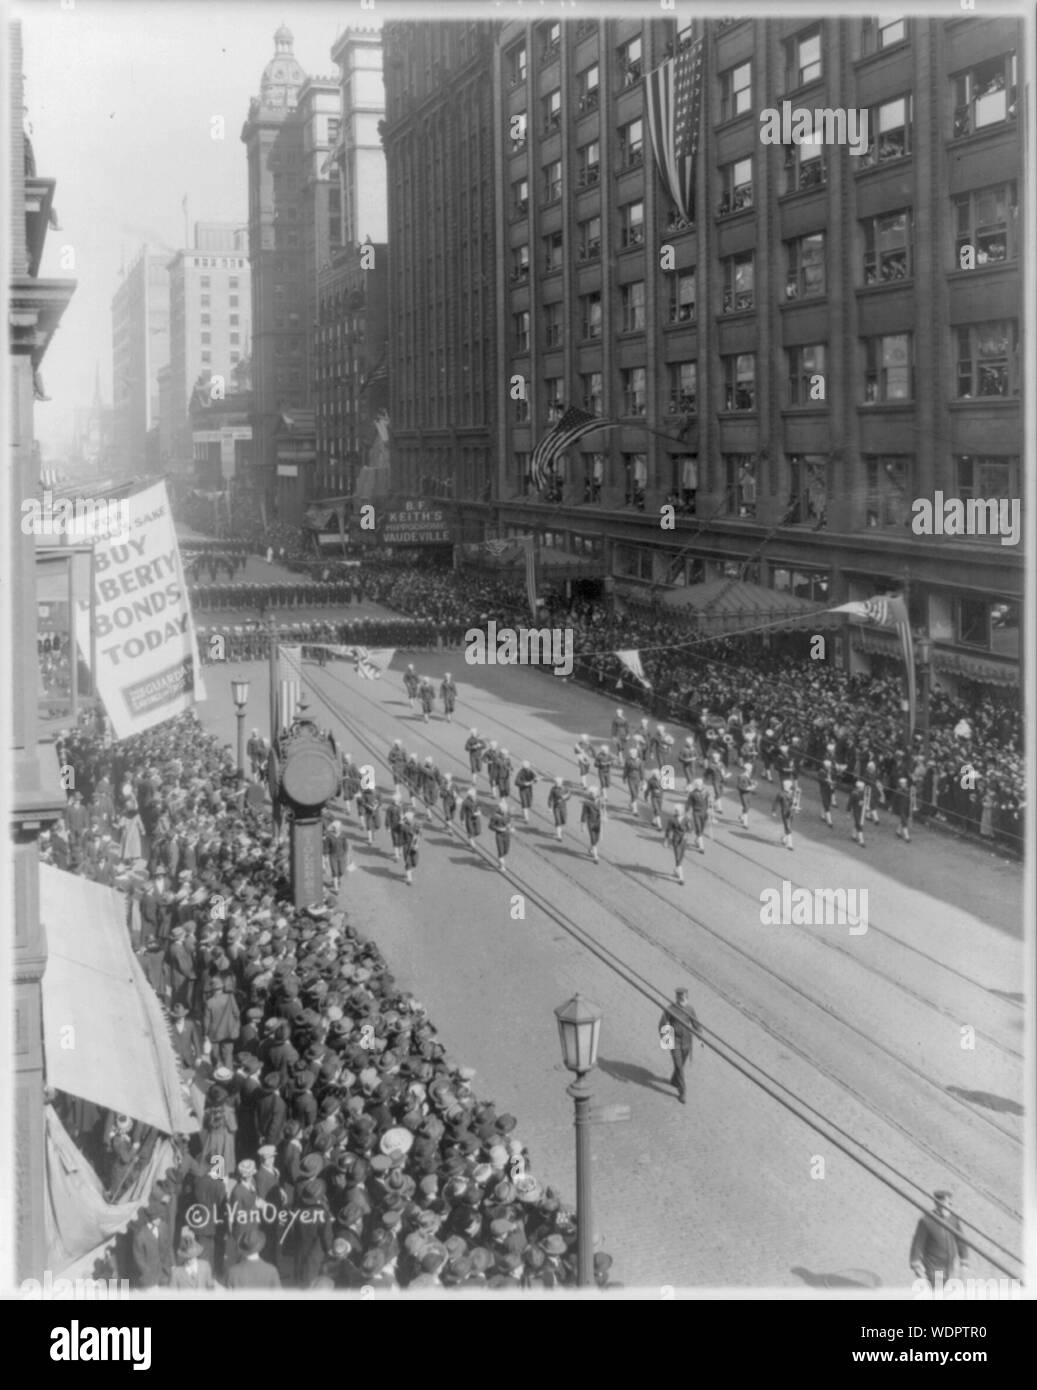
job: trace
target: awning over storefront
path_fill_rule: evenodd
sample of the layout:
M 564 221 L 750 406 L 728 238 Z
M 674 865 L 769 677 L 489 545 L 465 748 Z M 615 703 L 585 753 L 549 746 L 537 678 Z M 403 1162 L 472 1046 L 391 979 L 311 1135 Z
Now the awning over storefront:
M 165 1134 L 194 1132 L 199 1127 L 181 1092 L 174 1053 L 160 1005 L 131 948 L 127 927 L 125 897 L 118 891 L 44 864 L 40 865 L 40 902 L 49 955 L 43 979 L 44 1047 L 48 1085 L 153 1126 Z
M 982 684 L 1019 687 L 1020 682 L 1019 667 L 989 660 L 963 653 L 938 651 L 933 654 L 932 662 L 936 671 L 949 673 Z
M 719 579 L 668 590 L 661 599 L 663 608 L 681 611 L 686 617 L 696 617 L 704 631 L 731 633 L 767 626 L 780 631 L 781 619 L 787 619 L 787 629 L 801 628 L 809 621 L 815 627 L 839 628 L 842 624 L 840 617 L 827 615 L 824 605 L 747 582 Z

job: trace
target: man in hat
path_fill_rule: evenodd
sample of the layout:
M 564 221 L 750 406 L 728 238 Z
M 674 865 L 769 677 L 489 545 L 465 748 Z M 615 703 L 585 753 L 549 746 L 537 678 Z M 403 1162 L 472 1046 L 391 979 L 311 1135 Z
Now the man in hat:
M 228 975 L 222 979 L 218 977 L 205 1005 L 204 1026 L 206 1037 L 211 1044 L 213 1061 L 230 1068 L 233 1062 L 234 1048 L 240 1033 L 240 1014 L 232 976 Z
M 196 977 L 193 948 L 188 944 L 186 927 L 179 925 L 172 929 L 170 944 L 166 952 L 165 960 L 169 991 L 172 1005 L 182 1004 L 189 1007 Z
M 911 1268 L 918 1278 L 924 1277 L 932 1287 L 936 1287 L 936 1276 L 940 1274 L 942 1283 L 952 1276 L 956 1259 L 962 1272 L 968 1267 L 969 1248 L 963 1237 L 960 1219 L 952 1211 L 952 1194 L 944 1189 L 934 1191 L 934 1212 L 922 1214 L 917 1224 L 909 1256 Z
M 189 1018 L 187 1006 L 183 1002 L 179 1002 L 170 1009 L 171 1026 L 170 1033 L 174 1051 L 184 1068 L 189 1071 L 197 1065 L 203 1054 L 203 1042 L 200 1029 L 196 1021 Z
M 280 1289 L 281 1281 L 276 1268 L 260 1257 L 267 1240 L 264 1233 L 257 1225 L 246 1229 L 239 1243 L 241 1259 L 228 1270 L 227 1287 L 231 1289 Z
M 161 1281 L 162 1206 L 154 1197 L 142 1211 L 141 1218 L 132 1236 L 131 1251 L 135 1286 L 142 1290 L 157 1287 Z
M 205 1289 L 210 1291 L 216 1287 L 211 1265 L 203 1256 L 202 1246 L 189 1229 L 185 1229 L 176 1253 L 177 1263 L 171 1274 L 170 1287 L 177 1291 Z
M 695 1013 L 688 1000 L 688 991 L 686 987 L 678 987 L 675 993 L 675 1002 L 664 1009 L 658 1024 L 661 1047 L 671 1052 L 673 1070 L 670 1083 L 675 1086 L 681 1104 L 686 1104 L 686 1093 L 685 1068 L 691 1059 L 693 1039 L 696 1034 L 701 1038 L 701 1027 Z

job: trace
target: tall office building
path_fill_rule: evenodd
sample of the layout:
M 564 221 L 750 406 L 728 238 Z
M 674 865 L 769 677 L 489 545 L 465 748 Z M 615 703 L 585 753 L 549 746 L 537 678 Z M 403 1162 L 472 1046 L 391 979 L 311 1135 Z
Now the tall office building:
M 159 413 L 159 373 L 170 361 L 170 310 L 168 256 L 150 252 L 145 245 L 124 275 L 112 301 L 114 463 L 116 476 L 130 476 L 147 471 L 149 434 L 157 428 Z
M 169 421 L 161 420 L 160 433 L 170 453 L 168 463 L 177 473 L 190 473 L 193 455 L 189 409 L 192 394 L 199 379 L 222 376 L 224 395 L 232 392 L 232 373 L 249 349 L 251 333 L 251 279 L 246 228 L 228 224 L 197 223 L 194 249 L 179 251 L 168 263 L 170 298 Z
M 937 676 L 994 683 L 1017 682 L 1024 564 L 1020 547 L 989 536 L 914 535 L 910 523 L 916 498 L 1019 500 L 1023 443 L 1021 335 L 1024 153 L 1020 95 L 1025 85 L 1023 28 L 1014 19 L 965 15 L 958 18 L 732 19 L 681 29 L 671 19 L 551 21 L 497 26 L 493 51 L 495 190 L 497 206 L 496 368 L 486 387 L 497 395 L 497 505 L 487 520 L 504 534 L 534 532 L 545 548 L 597 559 L 625 598 L 651 602 L 671 586 L 740 576 L 786 594 L 834 603 L 903 588 Z M 426 177 L 395 156 L 401 132 L 449 101 L 456 75 L 427 76 L 424 49 L 411 45 L 389 69 L 390 245 L 413 238 L 393 261 L 394 321 L 408 326 L 392 392 L 403 408 L 435 412 L 442 397 L 422 372 L 433 356 L 436 319 L 408 318 L 409 305 L 443 294 L 443 319 L 479 277 L 460 278 L 476 236 L 471 215 L 456 218 L 445 246 L 436 241 L 433 191 L 440 166 L 431 129 L 424 140 Z M 783 104 L 868 114 L 865 146 L 762 138 Z M 529 489 L 530 456 L 552 422 L 571 405 L 612 422 L 572 445 L 547 493 Z M 844 657 L 855 665 L 897 650 L 879 631 L 855 633 Z M 652 141 L 647 94 L 666 77 L 674 94 Z M 448 462 L 473 519 L 479 490 L 457 449 Z M 472 145 L 455 125 L 441 164 L 466 169 Z M 411 477 L 431 466 L 431 453 L 418 433 Z M 675 529 L 661 529 L 661 505 L 674 505 Z M 412 228 L 419 222 L 433 230 L 423 248 Z
M 389 321 L 392 326 L 388 359 L 393 483 L 397 490 L 433 496 L 489 500 L 497 465 L 501 370 L 496 325 L 498 304 L 497 259 L 501 238 L 495 194 L 495 161 L 499 142 L 494 101 L 495 25 L 488 22 L 387 23 L 384 28 L 386 115 L 384 132 L 389 202 Z M 477 539 L 484 520 L 476 510 L 469 522 Z
M 275 33 L 275 54 L 264 70 L 258 97 L 253 98 L 241 137 L 247 148 L 249 193 L 249 251 L 252 275 L 252 320 L 255 460 L 277 514 L 295 521 L 314 485 L 315 433 L 310 403 L 312 330 L 317 317 L 319 271 L 341 240 L 341 207 L 337 189 L 337 167 L 328 157 L 339 136 L 339 85 L 331 78 L 308 78 L 293 54 L 293 36 L 284 25 Z
M 339 69 L 340 101 L 339 140 L 329 156 L 337 166 L 341 211 L 342 245 L 319 272 L 317 320 L 313 348 L 317 467 L 316 494 L 320 499 L 340 499 L 354 492 L 375 433 L 374 422 L 388 406 L 388 272 L 386 174 L 379 124 L 384 112 L 381 29 L 366 26 L 346 29 L 331 50 Z

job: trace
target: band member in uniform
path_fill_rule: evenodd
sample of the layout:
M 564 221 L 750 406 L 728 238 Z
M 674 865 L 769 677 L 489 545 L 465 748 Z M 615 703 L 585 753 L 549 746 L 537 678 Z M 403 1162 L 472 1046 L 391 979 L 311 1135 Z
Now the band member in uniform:
M 342 776 L 341 797 L 348 802 L 355 802 L 358 814 L 361 789 L 361 775 L 358 768 L 353 763 L 350 753 L 343 753 L 342 758 Z
M 529 819 L 529 812 L 532 805 L 533 787 L 538 779 L 537 775 L 533 770 L 529 761 L 524 761 L 515 778 L 515 784 L 519 797 L 523 820 L 528 823 Z
M 695 766 L 698 761 L 698 752 L 693 737 L 688 735 L 678 754 L 678 758 L 685 781 L 686 792 L 690 788 L 695 776 Z
M 881 780 L 875 761 L 868 761 L 862 776 L 869 793 L 869 803 L 866 818 L 879 825 L 878 807 L 884 804 L 885 798 Z
M 772 772 L 778 751 L 778 746 L 773 729 L 768 727 L 764 731 L 759 741 L 759 753 L 763 766 L 765 779 L 769 782 L 773 780 Z
M 329 871 L 334 891 L 338 892 L 343 874 L 347 871 L 349 854 L 348 841 L 344 827 L 340 821 L 334 820 L 325 827 L 324 840 L 324 852 L 328 860 Z
M 684 883 L 683 862 L 687 846 L 688 833 L 690 828 L 686 813 L 679 805 L 674 811 L 667 825 L 665 832 L 666 843 L 670 845 L 673 850 L 675 863 L 675 877 L 680 883 Z
M 246 747 L 246 751 L 251 763 L 252 778 L 257 780 L 265 775 L 268 752 L 265 741 L 259 732 L 258 728 L 253 728 Z
M 587 778 L 594 761 L 594 755 L 590 744 L 589 735 L 582 734 L 574 750 L 576 757 L 581 787 L 587 789 Z
M 397 785 L 394 790 L 392 797 L 386 807 L 385 814 L 386 827 L 390 833 L 392 848 L 392 857 L 397 863 L 400 859 L 403 842 L 402 827 L 403 807 L 401 787 Z
M 589 799 L 585 800 L 581 812 L 581 823 L 587 826 L 590 845 L 590 854 L 595 863 L 599 862 L 598 845 L 601 834 L 603 816 L 602 793 L 593 788 L 590 793 Z
M 651 738 L 649 744 L 649 756 L 653 756 L 660 771 L 664 765 L 674 744 L 674 739 L 667 731 L 664 724 L 659 723 Z
M 722 799 L 724 783 L 728 775 L 721 760 L 721 756 L 718 748 L 714 747 L 708 757 L 704 773 L 704 778 L 712 793 L 714 807 L 717 815 L 723 815 Z
M 489 822 L 489 829 L 494 833 L 498 858 L 498 866 L 501 872 L 506 871 L 506 859 L 510 849 L 511 827 L 511 821 L 507 799 L 501 799 Z
M 479 737 L 477 729 L 472 728 L 464 746 L 469 758 L 469 767 L 473 782 L 473 786 L 477 782 L 478 774 L 482 770 L 483 756 L 486 750 L 486 742 Z
M 409 704 L 412 710 L 415 708 L 415 701 L 417 697 L 420 683 L 419 678 L 415 672 L 413 664 L 409 664 L 404 674 L 403 678 Z
M 432 821 L 433 809 L 439 796 L 441 780 L 441 775 L 430 754 L 425 758 L 420 770 L 420 791 L 425 810 L 426 819 Z
M 892 795 L 892 812 L 897 818 L 899 823 L 896 832 L 897 838 L 903 838 L 906 842 L 910 842 L 910 827 L 912 814 L 911 791 L 907 777 L 902 776 L 897 779 L 897 783 Z
M 611 725 L 611 735 L 615 752 L 619 755 L 624 752 L 629 734 L 629 726 L 622 709 L 617 709 Z
M 418 805 L 422 782 L 422 772 L 417 753 L 413 752 L 407 755 L 403 771 L 404 783 L 410 797 L 410 810 L 416 810 Z
M 404 782 L 404 772 L 407 756 L 400 739 L 395 739 L 389 751 L 387 759 L 394 783 L 394 787 L 399 788 Z
M 461 800 L 460 815 L 461 823 L 471 848 L 475 849 L 475 840 L 481 832 L 481 811 L 478 801 L 476 788 L 472 786 Z
M 687 797 L 686 808 L 691 814 L 696 846 L 700 853 L 705 853 L 703 838 L 708 821 L 710 806 L 710 799 L 702 778 L 695 778 Z
M 684 1073 L 686 1066 L 691 1059 L 694 1036 L 702 1037 L 701 1028 L 695 1012 L 688 1002 L 688 989 L 681 987 L 676 990 L 675 1001 L 664 1010 L 657 1026 L 663 1046 L 671 1051 L 673 1071 L 670 1084 L 675 1086 L 681 1104 L 686 1104 L 686 1083 Z
M 513 767 L 508 749 L 502 748 L 497 758 L 495 766 L 498 793 L 501 798 L 506 799 L 510 796 Z
M 832 825 L 831 811 L 835 805 L 835 792 L 836 786 L 834 765 L 831 758 L 825 758 L 822 762 L 819 774 L 818 783 L 822 806 L 821 818 L 830 828 Z
M 664 806 L 664 791 L 659 770 L 653 770 L 648 776 L 645 786 L 645 794 L 651 810 L 651 823 L 654 828 L 661 830 L 663 825 L 661 819 Z
M 630 744 L 627 748 L 624 756 L 623 775 L 630 799 L 630 813 L 636 815 L 638 811 L 638 801 L 641 794 L 643 779 L 643 773 L 641 755 L 636 745 Z
M 795 810 L 795 788 L 792 780 L 787 780 L 782 783 L 781 790 L 777 798 L 777 803 L 782 823 L 783 831 L 780 842 L 789 850 L 793 850 L 792 837 L 792 827 Z
M 868 814 L 870 797 L 869 789 L 863 780 L 857 779 L 854 784 L 847 801 L 847 809 L 852 818 L 853 827 L 852 834 L 858 846 L 864 847 L 863 826 Z
M 499 756 L 498 743 L 494 740 L 489 743 L 485 753 L 485 764 L 489 788 L 491 795 L 498 795 L 497 765 Z
M 565 789 L 563 778 L 559 777 L 554 778 L 554 782 L 548 794 L 547 803 L 552 813 L 555 827 L 555 836 L 557 840 L 563 839 L 563 828 L 567 821 L 567 809 L 566 805 L 572 793 Z
M 444 716 L 448 722 L 452 722 L 456 703 L 457 691 L 456 684 L 453 679 L 451 673 L 447 672 L 440 686 L 440 695 L 444 708 Z
M 594 761 L 600 785 L 600 795 L 602 807 L 607 805 L 613 759 L 607 745 L 601 744 L 595 756 Z
M 401 824 L 401 833 L 403 860 L 405 875 L 405 881 L 409 884 L 413 883 L 412 873 L 418 862 L 418 851 L 421 835 L 421 829 L 416 823 L 414 813 L 409 811 L 404 814 Z
M 435 692 L 431 679 L 424 675 L 419 682 L 419 694 L 423 715 L 423 721 L 428 724 L 434 707 Z
M 737 787 L 741 808 L 739 816 L 739 822 L 744 828 L 748 828 L 748 817 L 750 806 L 750 796 L 756 789 L 757 785 L 752 776 L 753 763 L 751 759 L 746 759 L 743 763 L 737 781 Z
M 363 825 L 366 831 L 368 845 L 373 844 L 373 831 L 381 828 L 381 802 L 379 794 L 376 788 L 370 787 L 361 790 L 359 798 L 360 813 Z
M 458 799 L 456 789 L 453 783 L 452 774 L 448 773 L 443 777 L 440 789 L 440 797 L 443 809 L 444 820 L 448 826 L 453 822 L 456 811 Z

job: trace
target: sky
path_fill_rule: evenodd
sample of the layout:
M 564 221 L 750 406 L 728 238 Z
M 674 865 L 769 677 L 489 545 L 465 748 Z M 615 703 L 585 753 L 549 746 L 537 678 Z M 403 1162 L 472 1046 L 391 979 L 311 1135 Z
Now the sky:
M 46 456 L 58 456 L 71 431 L 73 406 L 91 403 L 97 366 L 105 403 L 112 400 L 111 306 L 124 256 L 128 265 L 143 244 L 171 254 L 185 245 L 182 199 L 187 194 L 191 239 L 195 220 L 247 222 L 247 163 L 240 133 L 263 70 L 274 53 L 273 32 L 285 21 L 294 35 L 294 54 L 310 75 L 335 76 L 330 47 L 348 22 L 370 22 L 355 3 L 231 0 L 216 4 L 195 0 L 77 0 L 66 10 L 58 0 L 21 0 L 8 13 L 22 22 L 26 103 L 39 175 L 56 178 L 55 207 L 62 230 L 48 232 L 40 276 L 77 279 L 77 287 L 40 369 L 50 403 L 37 405 L 34 425 Z M 212 139 L 212 117 L 224 116 L 224 139 Z M 74 269 L 61 268 L 62 248 L 74 249 Z

